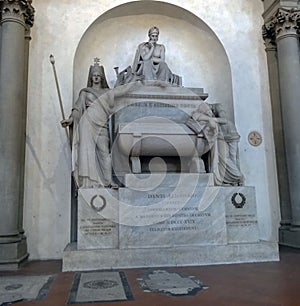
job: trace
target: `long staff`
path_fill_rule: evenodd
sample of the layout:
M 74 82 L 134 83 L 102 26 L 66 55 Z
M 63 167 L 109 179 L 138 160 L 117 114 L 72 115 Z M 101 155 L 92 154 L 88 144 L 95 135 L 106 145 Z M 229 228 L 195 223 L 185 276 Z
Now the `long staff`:
M 79 188 L 76 180 L 73 174 L 71 176 L 71 225 L 72 223 L 70 234 L 70 238 L 71 242 L 77 241 L 77 232 L 73 225 L 76 224 L 77 220 L 78 213 L 77 210 L 77 202 L 78 190 Z M 62 101 L 59 85 L 55 66 L 55 60 L 53 55 L 51 53 L 50 57 L 50 61 L 52 65 L 58 95 L 60 108 L 63 121 L 64 119 L 65 121 L 65 116 Z M 68 129 L 66 128 L 65 128 L 67 140 L 71 149 L 71 142 Z
M 55 66 L 55 60 L 53 55 L 51 53 L 50 57 L 50 61 L 52 65 L 53 69 L 54 76 L 57 90 L 59 102 L 62 118 L 64 120 L 65 120 L 65 116 L 63 107 L 61 95 L 59 86 L 58 79 Z M 65 128 L 66 134 L 67 139 L 70 146 L 70 140 L 69 133 L 67 129 L 68 128 Z

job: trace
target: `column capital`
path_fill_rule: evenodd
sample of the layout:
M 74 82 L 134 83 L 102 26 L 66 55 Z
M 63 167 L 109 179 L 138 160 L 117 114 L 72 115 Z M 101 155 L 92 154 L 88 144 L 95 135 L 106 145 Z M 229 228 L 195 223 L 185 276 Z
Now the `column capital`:
M 27 25 L 25 28 L 25 40 L 31 40 L 31 27 Z
M 279 8 L 270 19 L 266 21 L 263 27 L 263 35 L 264 39 L 268 38 L 268 39 L 272 38 L 272 39 L 276 38 L 276 40 L 288 36 L 297 36 L 298 34 L 299 25 L 298 24 L 300 20 L 300 9 L 289 9 Z
M 1 11 L 0 16 L 0 23 L 2 23 L 6 21 L 13 21 L 18 22 L 24 25 L 25 26 L 33 26 L 34 20 L 34 13 L 35 11 L 32 5 L 32 0 L 0 0 L 0 7 Z
M 277 50 L 276 42 L 276 38 L 275 31 L 267 30 L 266 26 L 264 25 L 263 24 L 262 31 L 262 36 L 264 40 L 265 46 L 265 50 L 268 51 L 273 51 Z

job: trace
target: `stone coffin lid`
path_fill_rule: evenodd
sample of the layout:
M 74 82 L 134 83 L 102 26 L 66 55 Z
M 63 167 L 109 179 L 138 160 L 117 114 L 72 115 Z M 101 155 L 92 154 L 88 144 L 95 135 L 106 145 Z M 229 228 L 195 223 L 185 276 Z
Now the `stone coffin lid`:
M 139 88 L 133 93 L 125 95 L 125 98 L 147 99 L 162 100 L 166 99 L 167 100 L 203 100 L 201 101 L 207 100 L 208 94 L 204 92 L 203 88 L 187 88 L 175 86 L 168 86 L 164 87 L 158 86 L 149 86 L 147 82 L 147 86 Z

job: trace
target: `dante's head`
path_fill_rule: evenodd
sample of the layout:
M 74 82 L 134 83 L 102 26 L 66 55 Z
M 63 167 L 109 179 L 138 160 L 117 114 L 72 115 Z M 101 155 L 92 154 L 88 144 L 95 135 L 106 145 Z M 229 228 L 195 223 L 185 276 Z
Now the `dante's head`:
M 156 42 L 158 39 L 159 34 L 159 30 L 158 27 L 154 26 L 150 28 L 148 32 L 148 34 L 150 41 Z

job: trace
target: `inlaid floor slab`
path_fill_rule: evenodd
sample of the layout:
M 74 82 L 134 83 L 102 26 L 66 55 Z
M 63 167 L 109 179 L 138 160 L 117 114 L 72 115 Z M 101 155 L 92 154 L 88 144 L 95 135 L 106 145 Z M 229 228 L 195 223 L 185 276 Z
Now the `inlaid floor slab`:
M 106 272 L 100 271 L 102 272 L 88 272 L 76 273 L 75 275 L 73 284 L 69 299 L 68 304 L 85 303 L 90 303 L 112 301 L 124 301 L 133 299 L 125 274 L 122 272 L 112 271 Z
M 0 305 L 4 305 L 10 303 L 26 300 L 42 300 L 47 294 L 54 279 L 54 276 L 48 276 L 5 276 L 0 278 Z

